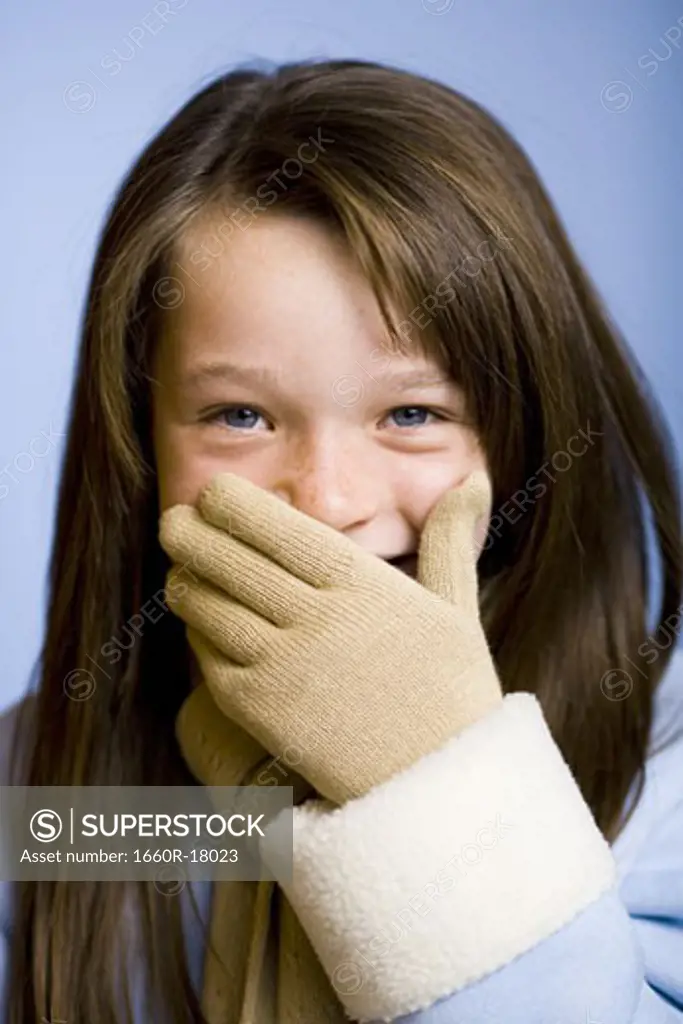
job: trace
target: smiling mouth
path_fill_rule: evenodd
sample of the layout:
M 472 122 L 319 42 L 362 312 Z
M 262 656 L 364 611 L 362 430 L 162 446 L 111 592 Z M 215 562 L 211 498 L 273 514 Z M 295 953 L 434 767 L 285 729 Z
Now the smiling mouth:
M 410 577 L 415 578 L 417 569 L 417 555 L 411 552 L 410 554 L 402 555 L 386 559 L 387 563 L 398 569 Z

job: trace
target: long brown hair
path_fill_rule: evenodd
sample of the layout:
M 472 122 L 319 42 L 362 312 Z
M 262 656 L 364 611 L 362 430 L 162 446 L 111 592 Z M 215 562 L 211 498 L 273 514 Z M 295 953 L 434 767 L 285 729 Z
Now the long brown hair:
M 181 299 L 185 274 L 201 275 L 201 262 L 255 217 L 286 213 L 317 218 L 343 234 L 373 288 L 389 330 L 400 348 L 415 345 L 440 354 L 464 389 L 492 471 L 495 515 L 480 565 L 484 624 L 505 691 L 532 690 L 602 832 L 612 840 L 623 825 L 624 798 L 642 779 L 656 687 L 671 653 L 645 660 L 639 648 L 675 611 L 681 600 L 680 501 L 670 439 L 641 375 L 577 258 L 530 161 L 500 124 L 473 101 L 434 81 L 374 63 L 346 60 L 289 64 L 270 71 L 241 69 L 219 78 L 190 100 L 146 148 L 120 189 L 104 227 L 89 287 L 54 537 L 47 625 L 38 686 L 15 755 L 18 781 L 28 784 L 176 784 L 190 781 L 174 740 L 174 719 L 190 685 L 184 629 L 172 614 L 135 631 L 141 605 L 162 589 L 168 564 L 157 542 L 158 505 L 150 422 L 150 370 L 154 343 L 167 310 Z M 119 974 L 122 892 L 119 884 L 39 882 L 18 886 L 9 1020 L 130 1021 L 130 998 Z M 144 883 L 132 887 L 141 923 L 150 1020 L 201 1021 L 186 967 L 177 905 Z M 191 266 L 179 262 L 178 240 L 209 211 L 222 226 Z M 85 682 L 95 691 L 84 701 L 73 688 Z M 654 609 L 648 617 L 648 589 L 654 593 Z

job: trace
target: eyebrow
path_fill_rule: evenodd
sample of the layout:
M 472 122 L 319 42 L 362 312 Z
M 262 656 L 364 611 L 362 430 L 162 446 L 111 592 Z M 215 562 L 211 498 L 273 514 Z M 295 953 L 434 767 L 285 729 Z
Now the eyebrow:
M 202 363 L 182 376 L 181 383 L 185 386 L 194 386 L 209 380 L 219 379 L 246 384 L 277 385 L 279 375 L 271 368 L 267 366 L 242 366 L 223 361 Z
M 443 370 L 435 369 L 423 369 L 388 371 L 379 371 L 379 381 L 385 381 L 397 390 L 402 391 L 417 388 L 440 386 L 455 386 L 455 382 Z M 369 376 L 373 376 L 370 371 L 364 370 Z M 359 368 L 366 369 L 360 363 Z
M 253 366 L 233 364 L 225 361 L 200 363 L 181 378 L 181 384 L 190 387 L 199 385 L 208 380 L 220 379 L 241 384 L 277 387 L 280 382 L 280 375 L 269 366 Z M 421 368 L 410 370 L 385 370 L 371 365 L 369 369 L 359 362 L 354 361 L 356 369 L 353 374 L 363 379 L 368 376 L 377 383 L 385 383 L 399 391 L 404 391 L 413 388 L 440 386 L 446 385 L 455 386 L 455 382 L 444 371 L 437 368 Z

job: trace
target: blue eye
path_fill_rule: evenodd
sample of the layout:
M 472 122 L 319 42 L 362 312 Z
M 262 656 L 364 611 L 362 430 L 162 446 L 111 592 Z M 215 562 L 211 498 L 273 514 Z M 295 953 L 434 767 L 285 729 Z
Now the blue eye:
M 218 422 L 226 425 L 230 428 L 239 430 L 248 429 L 255 425 L 254 421 L 259 419 L 262 415 L 258 410 L 248 406 L 236 406 L 226 406 L 218 410 L 208 418 L 210 422 Z
M 397 407 L 390 412 L 390 416 L 398 418 L 397 414 L 408 414 L 403 423 L 396 422 L 396 425 L 406 427 L 420 427 L 426 425 L 425 418 L 432 416 L 440 419 L 439 415 L 429 408 L 424 406 L 404 406 L 402 407 Z

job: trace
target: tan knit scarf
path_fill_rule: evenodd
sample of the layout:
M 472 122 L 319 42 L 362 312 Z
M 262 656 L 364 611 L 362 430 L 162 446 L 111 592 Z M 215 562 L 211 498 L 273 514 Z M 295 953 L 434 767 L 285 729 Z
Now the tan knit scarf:
M 272 881 L 219 881 L 214 883 L 210 927 L 210 945 L 205 961 L 201 1010 L 211 1024 L 348 1024 L 348 1019 L 311 945 L 283 891 Z M 255 785 L 261 769 L 273 759 L 247 732 L 219 712 L 205 686 L 195 688 L 184 702 L 177 717 L 176 730 L 181 750 L 191 771 L 201 784 L 219 786 Z M 309 783 L 290 769 L 286 775 L 276 775 L 281 785 L 293 786 L 295 805 L 316 794 Z M 273 774 L 269 772 L 269 785 L 273 785 Z

